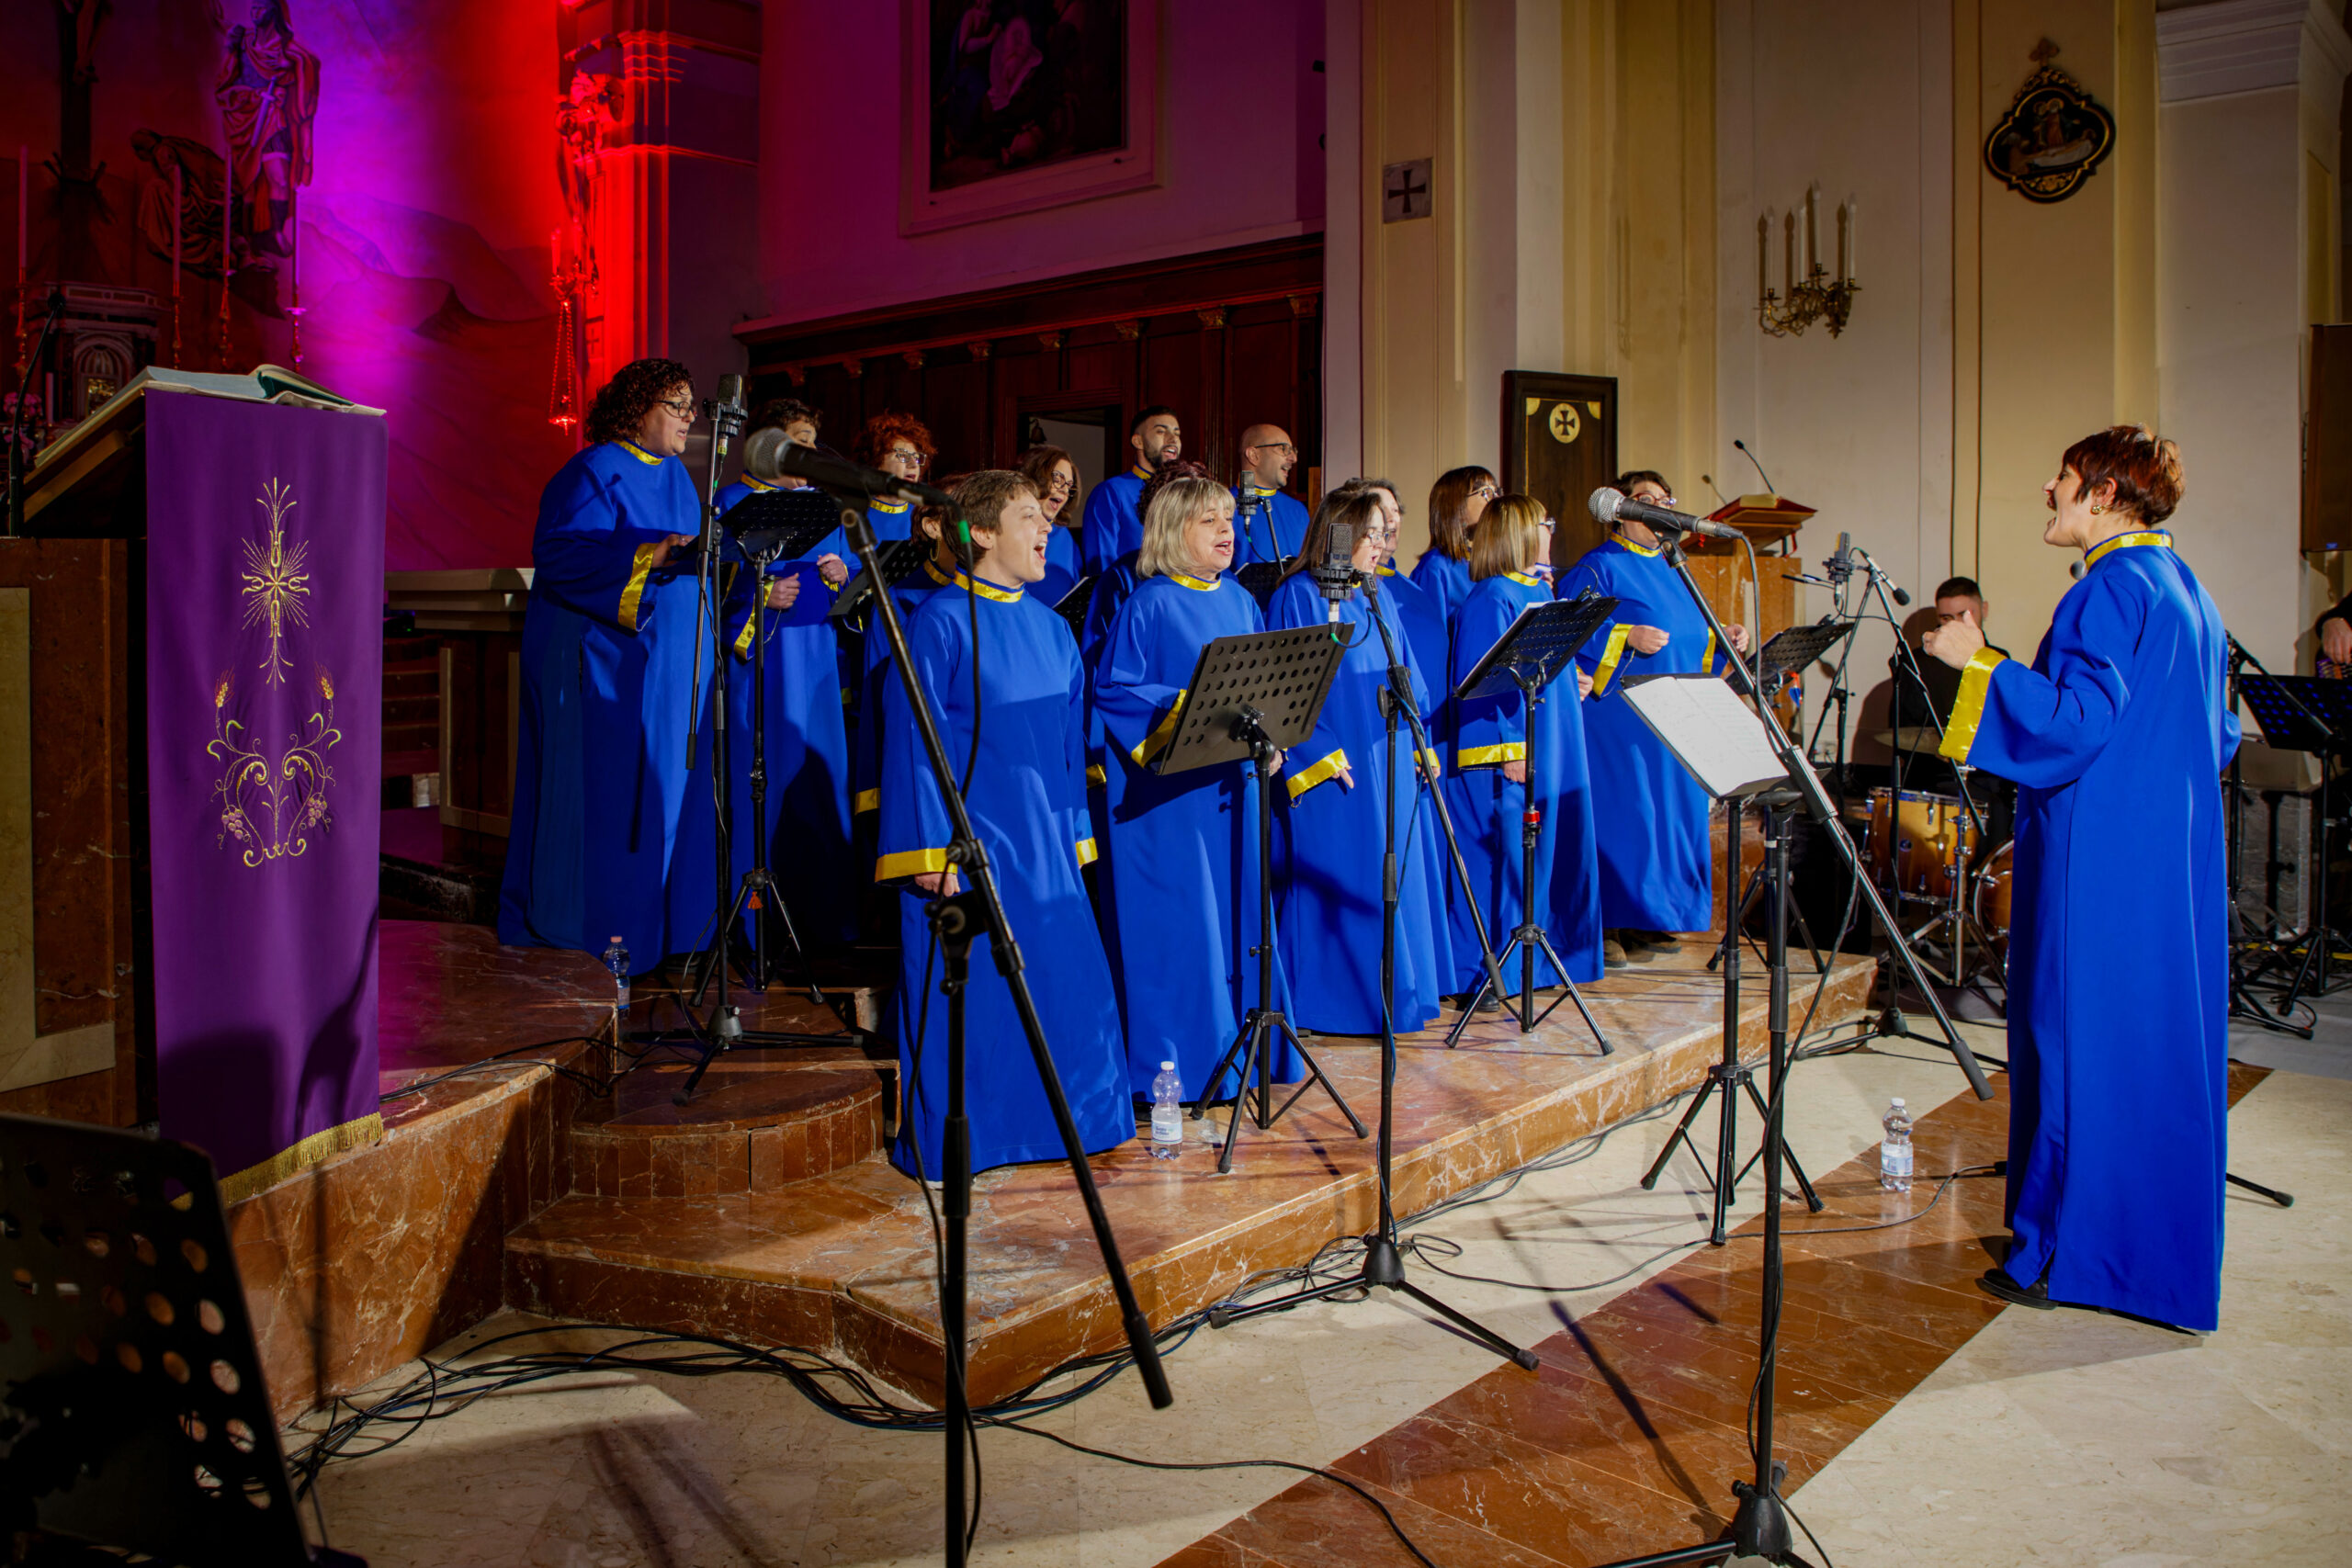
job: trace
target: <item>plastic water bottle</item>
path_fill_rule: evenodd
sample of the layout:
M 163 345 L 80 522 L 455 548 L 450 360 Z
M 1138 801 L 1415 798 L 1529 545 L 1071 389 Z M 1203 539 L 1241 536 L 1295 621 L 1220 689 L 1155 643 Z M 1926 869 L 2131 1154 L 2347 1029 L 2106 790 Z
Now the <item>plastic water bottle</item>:
M 614 977 L 616 991 L 615 1013 L 616 1036 L 627 1029 L 629 1020 L 631 985 L 628 952 L 619 935 L 614 935 L 601 957 Z
M 1171 1159 L 1177 1156 L 1182 1145 L 1182 1087 L 1173 1061 L 1164 1061 L 1152 1085 L 1153 1104 L 1150 1122 L 1150 1151 L 1154 1158 Z
M 1903 1099 L 1895 1097 L 1883 1120 L 1883 1140 L 1881 1147 L 1881 1185 L 1884 1190 L 1903 1192 L 1910 1190 L 1914 1176 L 1913 1122 Z

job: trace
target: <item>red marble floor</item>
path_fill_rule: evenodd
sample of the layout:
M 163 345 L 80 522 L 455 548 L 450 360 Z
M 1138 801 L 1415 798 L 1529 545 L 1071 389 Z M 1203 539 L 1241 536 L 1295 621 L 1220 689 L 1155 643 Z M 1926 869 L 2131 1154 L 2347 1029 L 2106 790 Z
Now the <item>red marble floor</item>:
M 1753 1476 L 1745 1433 L 1760 1306 L 1760 1215 L 1721 1248 L 1702 1248 L 1538 1345 L 1539 1370 L 1498 1369 L 1339 1460 L 1331 1467 L 1371 1490 L 1435 1562 L 1503 1568 L 1576 1568 L 1713 1539 L 1728 1525 L 1732 1482 Z M 1786 1290 L 1778 1364 L 1776 1452 L 1789 1466 L 1783 1494 L 1792 1495 L 2005 1308 L 1973 1286 L 2003 1235 L 2001 1181 L 1989 1176 L 1960 1178 L 1933 1206 L 1934 1180 L 1921 1179 L 1908 1195 L 1881 1190 L 1874 1148 L 1815 1181 L 1826 1211 L 1813 1216 L 1792 1202 L 1785 1216 Z M 1363 1500 L 1321 1479 L 1307 1479 L 1163 1562 L 1162 1568 L 1407 1568 L 1415 1562 Z M 1988 1165 L 2006 1155 L 2007 1077 L 1990 1102 L 1962 1095 L 1921 1120 L 1914 1137 L 1922 1178 Z M 2233 1102 L 2266 1075 L 2233 1065 Z M 1856 1230 L 1924 1211 L 1913 1224 Z

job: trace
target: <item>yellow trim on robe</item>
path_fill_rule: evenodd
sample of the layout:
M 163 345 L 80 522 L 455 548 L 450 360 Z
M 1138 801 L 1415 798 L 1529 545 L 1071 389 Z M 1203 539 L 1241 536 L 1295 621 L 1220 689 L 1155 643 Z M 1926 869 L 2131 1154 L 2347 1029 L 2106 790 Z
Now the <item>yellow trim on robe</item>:
M 1621 532 L 1614 536 L 1617 542 L 1631 552 L 1647 558 L 1657 558 L 1662 554 L 1662 547 L 1645 547 L 1632 540 Z
M 944 870 L 948 866 L 948 850 L 944 847 L 903 852 L 883 856 L 877 860 L 875 875 L 877 882 L 886 882 Z
M 1214 592 L 1219 584 L 1214 581 L 1204 581 L 1181 572 L 1170 570 L 1165 574 L 1175 582 L 1193 590 L 1204 592 Z
M 781 491 L 786 487 L 763 480 L 756 476 L 747 472 L 742 475 L 741 480 L 747 488 L 755 492 L 765 492 Z
M 1504 575 L 1510 580 L 1529 587 L 1539 587 L 1542 583 L 1532 574 L 1514 570 L 1507 571 Z
M 311 1134 L 269 1158 L 218 1179 L 220 1201 L 224 1206 L 249 1198 L 337 1155 L 374 1144 L 385 1135 L 380 1111 L 371 1111 L 365 1116 Z
M 1343 749 L 1338 749 L 1306 769 L 1291 775 L 1286 782 L 1289 797 L 1295 801 L 1313 788 L 1337 775 L 1340 768 L 1347 766 L 1348 761 Z
M 1941 756 L 1956 762 L 1965 762 L 1981 722 L 1994 669 L 2007 657 L 1987 647 L 1980 649 L 1962 670 L 1960 686 L 1939 750 Z
M 653 564 L 654 553 L 662 547 L 659 544 L 643 544 L 637 547 L 634 555 L 634 569 L 620 596 L 616 617 L 623 628 L 633 633 L 637 630 L 643 593 Z
M 734 643 L 734 652 L 740 658 L 748 659 L 758 622 L 754 616 L 747 615 L 743 626 Z
M 1701 673 L 1712 673 L 1716 644 L 1713 631 L 1711 627 L 1707 633 L 1702 653 Z
M 1418 754 L 1430 776 L 1434 777 L 1441 775 L 1442 772 L 1442 758 L 1436 750 L 1423 750 Z
M 1086 775 L 1089 788 L 1101 788 L 1107 786 L 1107 773 L 1101 764 L 1089 764 Z
M 954 579 L 941 570 L 933 558 L 925 558 L 921 564 L 922 569 L 931 579 L 936 586 L 944 587 L 952 585 Z
M 648 452 L 627 439 L 621 439 L 615 443 L 629 452 L 642 463 L 650 466 L 657 466 L 665 459 Z
M 962 587 L 982 598 L 1000 603 L 1017 603 L 1023 597 L 1021 589 L 1006 589 L 958 570 L 954 577 L 955 585 Z
M 855 700 L 854 694 L 852 689 L 847 687 L 843 687 L 839 690 L 842 705 L 846 708 L 852 707 Z
M 1622 660 L 1626 646 L 1630 626 L 1621 623 L 1612 628 L 1594 674 L 1592 694 L 1596 696 L 1604 694 Z
M 879 794 L 878 788 L 871 788 L 857 793 L 853 799 L 854 815 L 861 815 L 878 808 Z
M 1171 739 L 1178 725 L 1189 688 L 1180 689 L 1164 716 L 1137 746 L 1128 753 L 1139 767 L 1146 766 Z
M 1153 470 L 1138 460 L 1128 471 L 1130 476 L 1148 482 L 1153 476 Z
M 1492 746 L 1461 750 L 1457 755 L 1457 766 L 1464 768 L 1496 765 L 1506 761 L 1525 761 L 1527 744 L 1523 741 L 1507 742 Z
M 2157 530 L 2143 530 L 2119 535 L 2095 547 L 2084 556 L 2086 568 L 2095 564 L 2105 556 L 2121 548 L 2142 547 L 2171 547 L 2172 540 L 2168 532 Z
M 880 512 L 892 515 L 902 514 L 911 510 L 911 502 L 883 498 L 870 500 L 867 505 L 867 512 Z
M 1077 842 L 1076 852 L 1078 863 L 1081 868 L 1094 862 L 1098 857 L 1096 840 L 1091 837 Z

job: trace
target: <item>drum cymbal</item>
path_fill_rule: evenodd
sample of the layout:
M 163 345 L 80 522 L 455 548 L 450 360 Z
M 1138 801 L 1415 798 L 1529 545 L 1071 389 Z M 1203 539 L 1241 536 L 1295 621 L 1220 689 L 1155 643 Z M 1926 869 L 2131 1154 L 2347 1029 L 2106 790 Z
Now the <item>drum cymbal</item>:
M 1879 743 L 1898 750 L 1937 752 L 1941 746 L 1941 736 L 1933 726 L 1907 726 L 1897 728 L 1874 732 L 1872 739 Z

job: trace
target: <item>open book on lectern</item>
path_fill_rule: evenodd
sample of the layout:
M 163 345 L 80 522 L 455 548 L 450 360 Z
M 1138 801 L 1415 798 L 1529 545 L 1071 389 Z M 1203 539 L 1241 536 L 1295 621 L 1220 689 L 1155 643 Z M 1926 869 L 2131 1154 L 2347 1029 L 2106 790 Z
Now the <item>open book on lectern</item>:
M 1716 798 L 1738 798 L 1787 783 L 1787 772 L 1771 748 L 1760 719 L 1735 693 L 1723 677 L 1692 673 L 1635 677 L 1623 683 L 1623 696 L 1709 795 Z

